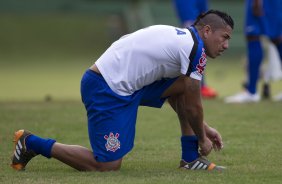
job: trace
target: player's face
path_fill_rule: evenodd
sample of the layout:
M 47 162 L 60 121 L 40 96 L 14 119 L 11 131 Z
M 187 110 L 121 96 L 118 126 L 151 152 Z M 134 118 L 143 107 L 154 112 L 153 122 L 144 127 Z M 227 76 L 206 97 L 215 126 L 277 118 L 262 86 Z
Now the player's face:
M 225 26 L 227 27 L 222 28 L 212 31 L 209 32 L 205 41 L 206 51 L 206 53 L 209 57 L 214 58 L 221 55 L 229 46 L 229 40 L 231 39 L 232 29 L 230 26 Z

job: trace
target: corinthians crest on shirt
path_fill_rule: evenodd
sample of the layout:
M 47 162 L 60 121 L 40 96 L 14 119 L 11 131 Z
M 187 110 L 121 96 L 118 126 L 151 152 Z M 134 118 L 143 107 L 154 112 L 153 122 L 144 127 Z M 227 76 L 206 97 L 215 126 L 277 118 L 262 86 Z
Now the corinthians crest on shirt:
M 105 138 L 107 142 L 106 142 L 105 146 L 107 150 L 107 151 L 111 151 L 114 152 L 119 149 L 120 149 L 120 141 L 118 140 L 119 136 L 119 133 L 116 133 L 114 136 L 114 133 L 110 132 L 109 136 L 107 135 L 104 136 L 104 138 Z

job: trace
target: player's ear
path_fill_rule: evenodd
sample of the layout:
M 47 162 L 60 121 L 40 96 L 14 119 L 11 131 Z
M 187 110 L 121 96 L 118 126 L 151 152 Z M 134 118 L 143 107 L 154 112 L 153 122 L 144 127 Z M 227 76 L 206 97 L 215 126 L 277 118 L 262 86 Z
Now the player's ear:
M 211 26 L 209 25 L 205 25 L 203 31 L 205 32 L 203 34 L 205 39 L 208 38 L 209 35 L 211 31 Z

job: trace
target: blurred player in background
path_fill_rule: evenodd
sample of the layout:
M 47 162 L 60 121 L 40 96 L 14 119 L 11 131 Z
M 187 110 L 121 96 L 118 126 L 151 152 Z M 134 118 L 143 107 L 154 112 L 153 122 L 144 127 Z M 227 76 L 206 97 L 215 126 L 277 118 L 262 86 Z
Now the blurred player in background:
M 124 36 L 112 44 L 102 55 L 85 73 L 81 81 L 81 90 L 82 100 L 87 111 L 89 140 L 91 144 L 92 150 L 81 146 L 58 143 L 53 139 L 42 138 L 24 130 L 16 131 L 14 138 L 14 151 L 11 166 L 17 170 L 23 170 L 29 161 L 35 156 L 39 154 L 48 158 L 52 157 L 80 171 L 104 171 L 119 170 L 124 156 L 131 151 L 134 145 L 136 119 L 139 106 L 145 106 L 161 108 L 167 98 L 173 110 L 177 113 L 180 124 L 181 134 L 182 159 L 179 167 L 188 170 L 222 170 L 223 167 L 218 166 L 204 158 L 213 150 L 219 150 L 224 147 L 220 133 L 205 122 L 201 98 L 201 78 L 206 66 L 207 56 L 215 58 L 221 55 L 229 46 L 229 40 L 232 34 L 234 23 L 231 17 L 225 13 L 215 10 L 211 10 L 198 17 L 193 26 L 186 28 L 180 28 L 164 25 L 154 25 Z
M 245 31 L 247 43 L 247 73 L 246 90 L 237 94 L 233 96 L 227 97 L 225 100 L 226 103 L 239 103 L 256 102 L 260 101 L 260 96 L 257 92 L 257 85 L 259 77 L 260 69 L 264 54 L 262 46 L 261 39 L 263 35 L 267 36 L 271 42 L 275 45 L 279 53 L 279 54 L 281 60 L 282 54 L 282 4 L 281 0 L 246 0 L 246 10 Z
M 207 11 L 208 9 L 208 1 L 206 0 L 174 0 L 174 6 L 177 14 L 180 20 L 183 27 L 187 27 L 191 26 L 196 19 L 198 15 Z M 204 79 L 204 75 L 202 80 L 201 87 L 201 93 L 204 98 L 213 98 L 217 97 L 217 92 L 212 88 L 208 86 L 207 85 Z
M 271 87 L 270 83 L 273 81 L 277 81 L 282 79 L 282 69 L 280 57 L 276 47 L 272 42 L 268 41 L 267 44 L 267 54 L 268 52 L 267 62 L 262 73 L 263 80 L 262 93 L 262 98 L 266 99 L 270 99 L 272 95 L 271 94 Z M 272 98 L 275 101 L 282 101 L 282 93 L 277 95 Z

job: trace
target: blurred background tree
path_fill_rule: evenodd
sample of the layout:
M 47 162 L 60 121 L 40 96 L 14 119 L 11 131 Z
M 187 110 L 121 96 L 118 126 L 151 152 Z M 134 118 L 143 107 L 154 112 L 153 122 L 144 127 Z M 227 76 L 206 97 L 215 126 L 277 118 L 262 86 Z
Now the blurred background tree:
M 100 56 L 109 45 L 123 35 L 153 24 L 167 24 L 177 26 L 181 26 L 176 14 L 173 5 L 172 0 L 46 0 L 0 0 L 0 94 L 0 100 L 69 99 L 80 99 L 79 88 L 79 84 L 81 76 L 86 69 Z M 245 53 L 245 48 L 243 32 L 244 0 L 209 0 L 211 8 L 228 12 L 235 19 L 235 28 L 233 37 L 230 43 L 230 48 L 223 57 L 228 57 L 227 62 L 232 62 L 235 58 L 238 62 Z M 235 56 L 231 61 L 229 56 Z M 220 69 L 220 76 L 224 75 Z M 219 74 L 214 77 L 217 79 Z
M 176 26 L 180 25 L 176 16 L 171 0 L 69 0 L 1 0 L 0 3 L 1 42 L 0 47 L 2 54 L 6 55 L 26 52 L 33 55 L 38 52 L 47 50 L 49 54 L 54 52 L 70 52 L 67 54 L 89 54 L 92 52 L 101 52 L 112 42 L 124 34 L 153 24 L 167 24 Z M 231 41 L 232 52 L 236 54 L 244 52 L 244 38 L 242 33 L 244 5 L 242 0 L 210 0 L 210 7 L 228 12 L 235 20 L 235 28 L 233 38 Z

